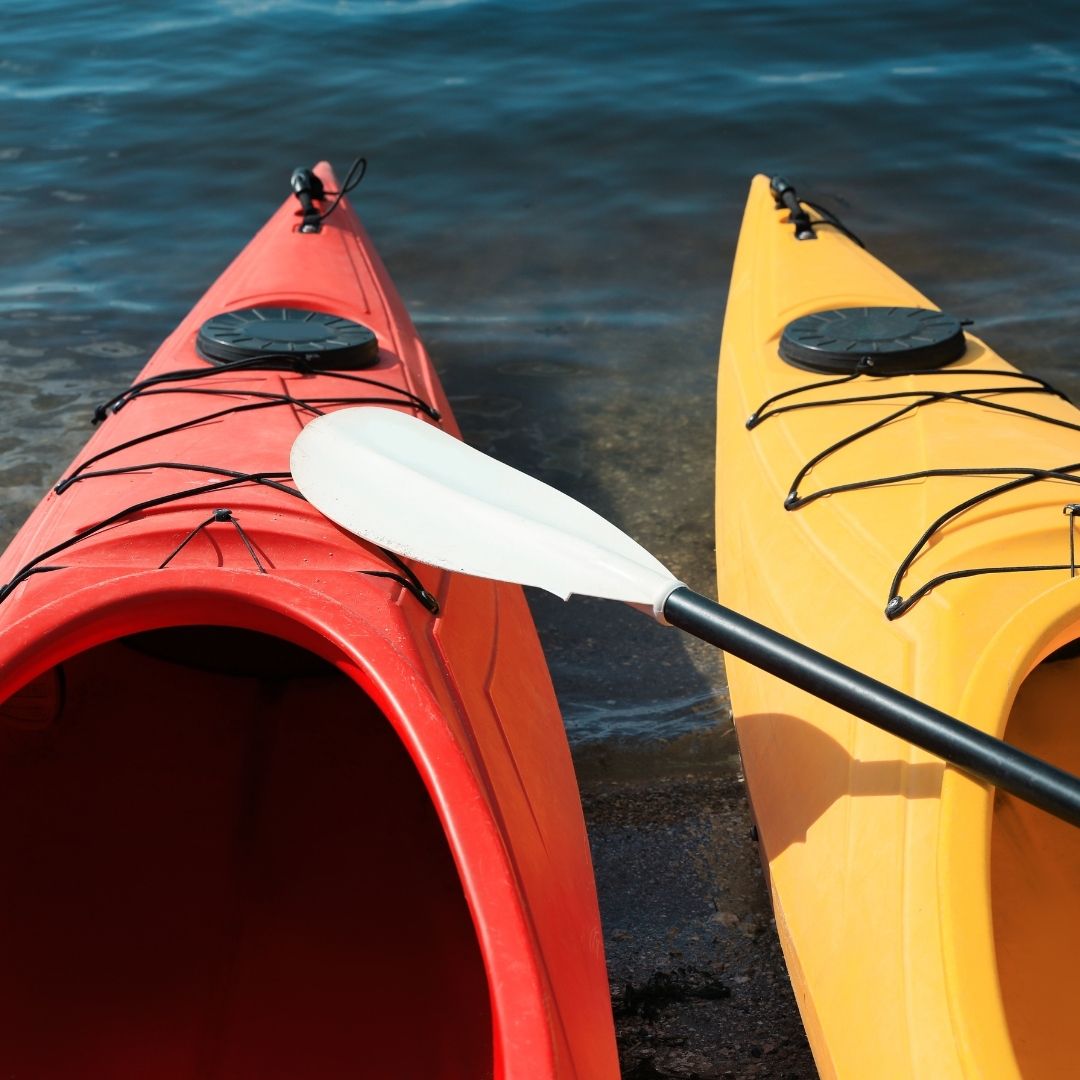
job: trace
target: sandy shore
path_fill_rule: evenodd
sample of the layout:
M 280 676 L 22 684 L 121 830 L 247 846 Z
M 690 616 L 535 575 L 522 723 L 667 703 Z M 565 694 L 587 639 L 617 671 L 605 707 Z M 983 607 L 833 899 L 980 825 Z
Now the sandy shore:
M 751 1077 L 799 1078 L 816 1076 L 778 942 L 732 737 L 720 732 L 678 740 L 659 755 L 655 747 L 621 750 L 607 744 L 578 754 L 577 762 L 597 879 L 624 1080 L 704 1080 Z

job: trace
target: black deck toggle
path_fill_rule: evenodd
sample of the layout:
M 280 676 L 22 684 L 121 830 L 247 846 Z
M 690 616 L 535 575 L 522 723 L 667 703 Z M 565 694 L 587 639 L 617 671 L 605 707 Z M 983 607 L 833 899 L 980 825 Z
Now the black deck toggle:
M 320 178 L 309 168 L 298 168 L 293 171 L 290 181 L 290 187 L 302 206 L 303 222 L 299 231 L 306 233 L 316 233 L 320 231 L 323 215 L 314 205 L 314 201 L 322 201 L 325 197 L 325 188 Z

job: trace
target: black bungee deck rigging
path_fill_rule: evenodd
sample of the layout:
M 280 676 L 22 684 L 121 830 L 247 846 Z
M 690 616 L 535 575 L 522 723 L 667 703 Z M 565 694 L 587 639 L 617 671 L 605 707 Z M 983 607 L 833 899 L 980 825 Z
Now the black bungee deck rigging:
M 1045 394 L 1072 403 L 1066 393 L 1040 377 L 1013 370 L 949 367 L 963 355 L 963 346 L 956 352 L 956 334 L 963 323 L 930 309 L 858 308 L 814 313 L 789 324 L 781 338 L 780 355 L 790 365 L 807 370 L 843 372 L 836 376 L 773 394 L 752 412 L 745 425 L 751 431 L 766 421 L 796 411 L 876 402 L 897 402 L 897 407 L 881 418 L 860 427 L 817 452 L 797 471 L 782 502 L 787 511 L 799 510 L 824 497 L 921 480 L 952 477 L 999 477 L 1008 478 L 950 507 L 927 524 L 899 564 L 889 586 L 884 612 L 889 620 L 900 617 L 935 588 L 950 581 L 982 575 L 1033 572 L 1077 572 L 1074 525 L 1080 504 L 1068 503 L 1062 509 L 1068 517 L 1069 562 L 1056 564 L 987 566 L 959 569 L 934 576 L 904 596 L 900 591 L 914 562 L 946 525 L 981 504 L 1032 484 L 1050 480 L 1080 485 L 1080 460 L 1049 468 L 1023 465 L 986 467 L 939 467 L 861 479 L 803 492 L 803 483 L 818 465 L 897 420 L 943 401 L 967 405 L 1080 432 L 1080 424 L 994 399 L 1014 395 Z M 881 312 L 880 324 L 897 323 L 919 310 L 941 319 L 923 322 L 936 332 L 937 340 L 907 341 L 899 331 L 893 338 L 884 330 L 885 352 L 860 352 L 858 340 L 823 343 L 824 363 L 814 364 L 818 341 L 800 350 L 797 334 L 794 350 L 787 331 L 797 324 L 820 316 L 827 327 L 849 315 L 866 321 L 876 312 Z M 799 196 L 788 182 L 778 177 L 771 182 L 778 208 L 787 208 L 798 240 L 814 239 L 813 227 L 829 224 L 865 247 L 833 214 Z M 895 390 L 804 400 L 807 394 L 847 385 L 854 387 L 901 378 L 921 379 L 969 377 L 1013 380 L 1023 385 L 978 385 L 949 389 L 936 388 Z M 903 360 L 915 350 L 918 362 L 906 367 Z M 821 214 L 821 220 L 810 219 L 806 206 Z
M 224 479 L 166 494 L 125 507 L 28 560 L 0 589 L 0 604 L 29 577 L 65 568 L 48 561 L 104 530 L 155 508 L 252 483 L 268 487 L 306 502 L 305 496 L 288 483 L 292 475 L 287 471 L 240 471 L 213 464 L 169 461 L 157 461 L 99 469 L 91 468 L 113 455 L 160 438 L 241 413 L 284 406 L 292 407 L 314 416 L 322 415 L 326 407 L 372 404 L 400 404 L 438 421 L 440 414 L 430 403 L 409 391 L 374 378 L 318 367 L 305 357 L 264 354 L 204 367 L 168 372 L 139 381 L 95 408 L 91 421 L 96 425 L 140 398 L 166 394 L 189 394 L 234 398 L 256 398 L 147 432 L 106 449 L 84 460 L 58 482 L 53 491 L 60 497 L 76 484 L 94 479 L 158 470 L 202 473 Z M 281 372 L 335 378 L 376 388 L 395 397 L 360 395 L 303 398 L 287 393 L 232 387 L 178 386 L 224 373 Z M 439 615 L 439 602 L 410 567 L 393 552 L 378 548 L 395 570 L 361 570 L 362 575 L 393 579 L 434 615 Z M 216 523 L 232 524 L 260 573 L 267 572 L 238 516 L 229 507 L 221 507 L 199 523 L 157 567 L 164 570 L 194 537 Z

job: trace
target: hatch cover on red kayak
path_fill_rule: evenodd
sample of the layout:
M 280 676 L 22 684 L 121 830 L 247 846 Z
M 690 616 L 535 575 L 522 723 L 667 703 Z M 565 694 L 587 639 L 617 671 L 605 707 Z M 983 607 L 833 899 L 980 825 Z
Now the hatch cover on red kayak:
M 227 363 L 261 357 L 300 357 L 323 369 L 346 370 L 370 367 L 378 360 L 378 345 L 375 333 L 363 324 L 326 312 L 300 308 L 259 306 L 230 311 L 213 317 L 202 324 L 197 337 L 197 347 L 201 356 L 214 363 Z
M 793 366 L 814 371 L 851 374 L 856 371 L 881 374 L 941 368 L 962 356 L 966 346 L 961 322 L 944 312 L 914 307 L 854 307 L 816 312 L 792 321 L 783 332 L 779 346 L 780 356 Z

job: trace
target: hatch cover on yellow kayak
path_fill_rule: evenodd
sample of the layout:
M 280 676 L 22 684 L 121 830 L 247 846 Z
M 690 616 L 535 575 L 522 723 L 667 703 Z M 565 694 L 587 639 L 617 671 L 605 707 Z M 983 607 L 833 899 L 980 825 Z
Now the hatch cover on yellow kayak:
M 817 312 L 798 318 L 787 325 L 782 335 L 779 349 L 781 357 L 794 366 L 815 371 L 851 374 L 857 371 L 885 374 L 941 368 L 961 357 L 966 349 L 960 321 L 940 311 L 916 307 L 852 307 Z

